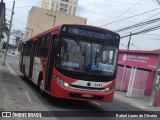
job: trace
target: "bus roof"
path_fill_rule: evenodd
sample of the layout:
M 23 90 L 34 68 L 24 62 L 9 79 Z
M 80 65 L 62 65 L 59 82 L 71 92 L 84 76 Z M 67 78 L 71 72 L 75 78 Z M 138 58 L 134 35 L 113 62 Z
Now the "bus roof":
M 112 32 L 116 34 L 119 34 L 115 32 L 104 28 L 102 28 L 95 26 L 89 25 L 75 24 L 62 24 L 60 25 L 59 25 L 53 28 L 49 29 L 34 36 L 28 39 L 27 41 L 30 40 L 38 38 L 40 36 L 44 35 L 53 31 L 58 30 L 59 33 L 60 31 L 62 26 L 67 25 L 81 26 L 85 26 L 92 27 L 99 29 L 108 31 Z

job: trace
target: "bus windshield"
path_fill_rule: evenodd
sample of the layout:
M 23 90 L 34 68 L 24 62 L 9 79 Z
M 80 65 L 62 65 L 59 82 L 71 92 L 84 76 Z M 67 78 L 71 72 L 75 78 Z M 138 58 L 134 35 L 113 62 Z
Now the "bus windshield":
M 61 38 L 61 49 L 60 58 L 57 62 L 58 66 L 64 69 L 72 71 L 83 72 L 99 74 L 106 75 L 113 75 L 115 71 L 116 67 L 117 57 L 118 53 L 118 49 L 119 48 L 106 45 L 103 43 L 95 43 L 87 42 L 83 40 L 72 39 L 68 38 Z

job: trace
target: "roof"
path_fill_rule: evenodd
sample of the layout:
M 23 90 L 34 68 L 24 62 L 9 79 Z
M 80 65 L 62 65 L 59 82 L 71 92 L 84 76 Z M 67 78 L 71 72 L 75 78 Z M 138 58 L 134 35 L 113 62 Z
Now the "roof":
M 83 26 L 93 27 L 98 29 L 110 31 L 118 35 L 119 35 L 119 34 L 113 31 L 103 28 L 98 27 L 96 26 L 88 25 L 74 24 L 63 24 L 56 26 L 53 28 L 47 30 L 34 36 L 31 38 L 29 39 L 34 39 L 44 34 L 46 34 L 53 31 L 58 29 L 59 30 L 60 30 L 60 28 L 64 25 L 70 25 Z M 59 32 L 60 32 L 61 31 L 59 31 Z
M 149 51 L 141 50 L 120 50 L 120 52 L 121 52 L 124 53 L 122 52 L 129 53 L 133 53 L 146 54 L 160 54 L 160 49 L 158 50 Z

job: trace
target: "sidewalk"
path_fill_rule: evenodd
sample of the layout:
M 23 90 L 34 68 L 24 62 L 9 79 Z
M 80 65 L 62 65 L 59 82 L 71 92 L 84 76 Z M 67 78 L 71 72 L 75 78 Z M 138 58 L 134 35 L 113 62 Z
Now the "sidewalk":
M 150 99 L 150 97 L 149 96 L 145 96 L 142 98 L 130 98 L 126 96 L 126 92 L 124 92 L 116 91 L 114 96 L 116 100 L 118 100 L 122 102 L 133 106 L 143 110 L 144 111 L 149 111 L 154 113 L 155 111 L 156 114 L 160 114 L 160 107 L 153 107 L 149 105 Z
M 0 58 L 0 111 L 30 111 L 34 110 L 33 107 L 33 106 L 28 99 L 25 90 L 24 91 L 22 87 L 20 87 L 20 86 L 14 75 L 12 75 L 7 66 L 2 65 L 2 58 Z

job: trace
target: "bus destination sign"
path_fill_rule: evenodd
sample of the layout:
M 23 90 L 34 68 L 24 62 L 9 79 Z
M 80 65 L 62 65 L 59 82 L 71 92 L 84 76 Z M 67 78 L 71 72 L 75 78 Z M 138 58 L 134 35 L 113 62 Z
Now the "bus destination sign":
M 118 38 L 120 38 L 118 34 L 114 33 L 111 32 L 106 30 L 105 32 L 105 30 L 101 30 L 93 27 L 89 27 L 73 26 L 63 26 L 62 29 L 62 33 L 70 34 L 81 37 L 89 37 L 94 39 L 105 40 L 116 40 L 116 41 L 120 39 Z

